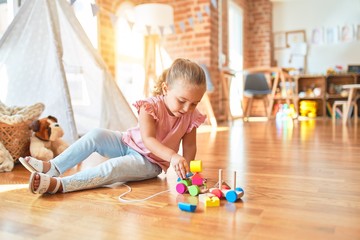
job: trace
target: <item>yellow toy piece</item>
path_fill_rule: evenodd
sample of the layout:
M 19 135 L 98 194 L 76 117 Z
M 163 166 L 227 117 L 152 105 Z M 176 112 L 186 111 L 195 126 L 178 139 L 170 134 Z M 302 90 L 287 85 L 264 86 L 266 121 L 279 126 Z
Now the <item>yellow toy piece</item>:
M 190 171 L 194 173 L 201 172 L 202 172 L 202 161 L 200 160 L 194 160 L 190 162 Z
M 317 116 L 316 114 L 317 110 L 317 103 L 316 101 L 306 100 L 302 100 L 300 103 L 300 115 L 303 116 L 309 117 L 313 118 Z
M 217 197 L 206 197 L 205 200 L 204 205 L 205 203 L 205 207 L 216 207 L 220 206 L 220 199 Z

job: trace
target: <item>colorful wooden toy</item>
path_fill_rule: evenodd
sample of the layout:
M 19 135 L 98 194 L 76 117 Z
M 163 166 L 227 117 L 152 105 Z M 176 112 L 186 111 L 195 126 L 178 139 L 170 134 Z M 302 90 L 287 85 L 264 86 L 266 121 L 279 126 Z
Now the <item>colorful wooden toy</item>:
M 198 173 L 195 173 L 192 177 L 191 182 L 192 180 L 192 185 L 202 186 L 204 182 L 204 180 L 202 176 Z
M 205 203 L 205 198 L 208 197 L 215 197 L 215 195 L 211 193 L 201 193 L 203 194 L 199 194 L 198 197 L 199 202 Z
M 205 201 L 204 203 L 205 207 L 215 207 L 220 206 L 220 200 L 219 198 L 215 196 L 216 197 L 207 197 L 206 196 Z
M 199 195 L 200 191 L 200 190 L 199 186 L 195 185 L 192 185 L 188 187 L 188 190 L 191 196 L 195 196 Z
M 219 169 L 219 180 L 215 187 L 210 189 L 210 192 L 216 196 L 220 199 L 223 197 L 225 197 L 227 201 L 231 202 L 235 202 L 239 199 L 244 195 L 244 191 L 242 188 L 238 187 L 236 187 L 236 171 L 234 171 L 234 181 L 233 189 L 231 189 L 231 187 L 223 181 L 222 176 L 222 169 Z
M 197 172 L 202 172 L 202 161 L 200 160 L 194 160 L 190 162 L 190 171 L 192 172 L 199 173 Z
M 233 188 L 234 189 L 229 190 L 225 190 L 224 193 L 226 200 L 230 202 L 235 202 L 239 199 L 244 195 L 244 192 L 242 188 L 240 188 L 236 187 L 236 171 L 234 171 L 234 178 L 233 183 L 234 181 Z
M 239 199 L 244 195 L 244 192 L 242 191 L 229 190 L 229 192 L 228 190 L 225 196 L 227 201 L 231 202 L 235 202 Z
M 197 206 L 192 204 L 181 202 L 179 202 L 178 205 L 179 209 L 183 211 L 190 212 L 195 212 Z
M 178 178 L 178 182 L 179 182 L 176 186 L 176 191 L 181 194 L 183 194 L 187 192 L 189 192 L 191 196 L 196 196 L 201 193 L 208 191 L 206 187 L 206 179 L 202 178 L 202 177 L 199 173 L 199 171 L 202 171 L 202 162 L 199 160 L 194 160 L 190 162 L 190 166 L 191 174 L 187 175 L 187 179 L 182 179 Z M 195 174 L 191 173 L 195 171 Z
M 222 191 L 220 189 L 216 188 L 212 188 L 208 191 L 210 191 L 210 193 L 214 194 L 216 197 L 221 198 L 224 196 Z
M 181 194 L 185 193 L 186 192 L 187 192 L 189 186 L 191 186 L 191 180 L 189 179 L 183 179 L 179 181 L 178 179 L 179 183 L 176 186 L 176 191 Z

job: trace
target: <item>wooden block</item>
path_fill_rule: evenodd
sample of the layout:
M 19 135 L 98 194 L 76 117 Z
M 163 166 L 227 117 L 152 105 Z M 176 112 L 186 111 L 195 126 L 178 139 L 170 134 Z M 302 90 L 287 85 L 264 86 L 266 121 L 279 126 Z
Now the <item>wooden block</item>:
M 183 211 L 189 212 L 193 212 L 195 211 L 197 206 L 192 204 L 181 202 L 179 202 L 178 205 L 179 209 L 181 209 Z
M 223 197 L 223 194 L 221 190 L 216 188 L 212 188 L 214 189 L 210 189 L 210 193 L 214 194 L 215 196 L 219 198 Z
M 241 198 L 244 194 L 244 192 L 242 191 L 229 190 L 229 192 L 228 190 L 225 196 L 227 200 L 227 201 L 231 202 L 235 202 Z
M 215 207 L 220 206 L 220 200 L 219 198 L 215 196 L 216 197 L 206 197 L 205 200 L 204 205 L 205 203 L 205 207 Z
M 211 193 L 205 193 L 203 194 L 199 194 L 198 198 L 199 200 L 199 202 L 205 203 L 205 198 L 208 197 L 214 197 L 215 195 Z
M 202 186 L 204 181 L 204 180 L 200 174 L 199 173 L 195 173 L 192 178 L 191 181 L 192 181 L 192 185 Z
M 202 161 L 200 160 L 194 160 L 190 162 L 190 171 L 194 173 L 195 171 L 195 173 L 198 172 L 202 172 Z
M 189 192 L 191 196 L 197 196 L 200 192 L 200 190 L 198 186 L 196 185 L 191 185 L 193 186 L 189 186 L 188 189 Z
M 191 179 L 183 179 L 179 181 L 181 182 L 179 183 L 182 183 L 187 186 L 191 186 L 192 184 L 192 183 Z
M 178 183 L 176 186 L 176 191 L 181 194 L 185 193 L 187 190 L 187 186 L 183 183 Z

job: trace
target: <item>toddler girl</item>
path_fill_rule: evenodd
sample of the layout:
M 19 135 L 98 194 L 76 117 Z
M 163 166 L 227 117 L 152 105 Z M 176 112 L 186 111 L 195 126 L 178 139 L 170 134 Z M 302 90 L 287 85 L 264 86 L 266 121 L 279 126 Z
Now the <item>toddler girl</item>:
M 67 148 L 62 154 L 47 162 L 41 161 L 31 157 L 19 158 L 20 162 L 31 172 L 29 187 L 33 193 L 45 193 L 68 192 L 99 187 L 118 182 L 136 181 L 153 178 L 160 174 L 162 170 L 166 172 L 170 165 L 172 166 L 180 178 L 185 178 L 189 170 L 189 161 L 194 159 L 196 154 L 196 128 L 205 121 L 205 117 L 196 108 L 206 90 L 206 79 L 202 68 L 192 61 L 184 59 L 177 59 L 163 74 L 155 89 L 157 95 L 144 100 L 137 101 L 134 105 L 139 115 L 137 126 L 124 132 L 114 131 L 103 129 L 93 129 Z M 110 159 L 92 168 L 86 169 L 70 176 L 62 177 L 58 176 L 81 162 L 91 155 L 94 151 Z M 180 144 L 182 144 L 182 155 L 178 154 Z

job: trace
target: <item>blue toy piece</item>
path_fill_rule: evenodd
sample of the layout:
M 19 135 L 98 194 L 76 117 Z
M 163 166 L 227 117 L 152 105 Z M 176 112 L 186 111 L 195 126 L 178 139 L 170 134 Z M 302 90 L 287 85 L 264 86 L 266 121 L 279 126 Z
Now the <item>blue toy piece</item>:
M 236 188 L 236 190 L 231 190 L 227 191 L 225 196 L 227 201 L 231 202 L 235 202 L 241 198 L 244 194 L 244 190 L 243 192 L 242 188 Z
M 226 200 L 230 202 L 236 202 L 236 201 L 238 197 L 237 193 L 236 192 L 236 191 L 231 190 L 227 192 L 225 198 L 226 196 Z
M 187 179 L 193 176 L 193 174 L 194 173 L 190 172 L 186 174 L 186 177 Z M 179 177 L 177 180 L 177 182 L 181 182 L 179 181 L 183 180 Z
M 192 204 L 181 202 L 179 202 L 178 205 L 179 209 L 181 209 L 183 211 L 189 212 L 193 212 L 195 211 L 197 206 Z

